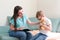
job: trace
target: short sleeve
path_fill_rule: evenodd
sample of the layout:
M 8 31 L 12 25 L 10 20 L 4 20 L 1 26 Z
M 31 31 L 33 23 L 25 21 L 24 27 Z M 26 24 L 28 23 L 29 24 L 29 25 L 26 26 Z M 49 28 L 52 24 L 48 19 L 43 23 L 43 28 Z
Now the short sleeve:
M 28 20 L 28 17 L 24 15 L 23 18 L 17 18 L 16 21 L 16 27 L 18 28 L 22 27 L 26 28 L 27 27 L 27 23 L 26 20 Z M 11 19 L 10 22 L 10 24 L 14 25 L 14 19 Z
M 47 24 L 53 25 L 52 24 L 50 18 L 47 22 Z
M 13 25 L 14 25 L 14 19 L 10 19 L 10 22 L 9 23 Z

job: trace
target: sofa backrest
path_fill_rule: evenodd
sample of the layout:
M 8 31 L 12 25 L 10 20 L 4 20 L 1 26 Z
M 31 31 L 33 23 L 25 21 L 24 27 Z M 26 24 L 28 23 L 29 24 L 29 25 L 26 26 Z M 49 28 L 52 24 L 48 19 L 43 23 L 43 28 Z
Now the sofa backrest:
M 52 23 L 52 31 L 55 32 L 60 32 L 60 18 L 50 18 Z
M 32 25 L 34 26 L 27 24 L 28 26 L 31 30 L 35 30 L 38 29 L 38 25 Z M 28 18 L 33 22 L 37 22 L 38 20 L 34 17 L 30 17 L 32 18 Z M 7 16 L 8 24 L 8 26 L 11 18 L 11 16 Z
M 48 18 L 51 20 L 52 24 L 52 31 L 55 32 L 60 32 L 60 18 Z M 35 30 L 38 29 L 38 25 L 34 25 L 34 26 L 28 24 L 28 26 L 31 30 Z M 33 22 L 38 22 L 38 20 L 34 17 L 30 17 L 29 19 Z M 8 24 L 9 22 L 11 18 L 12 17 L 8 16 Z
M 29 25 L 28 23 L 28 27 L 32 30 L 37 30 L 39 26 L 37 25 Z M 38 20 L 34 17 L 32 17 L 28 19 L 32 22 L 38 22 Z
M 4 34 L 8 33 L 9 27 L 10 26 L 0 26 L 0 34 Z

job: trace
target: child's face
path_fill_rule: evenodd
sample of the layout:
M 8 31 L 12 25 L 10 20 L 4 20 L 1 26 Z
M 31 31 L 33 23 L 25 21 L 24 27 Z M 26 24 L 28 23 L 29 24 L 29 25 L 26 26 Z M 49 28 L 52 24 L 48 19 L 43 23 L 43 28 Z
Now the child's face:
M 38 18 L 36 19 L 41 20 L 42 16 L 38 16 Z
M 38 15 L 38 20 L 39 20 L 43 19 L 41 18 L 44 17 L 44 14 L 40 14 L 42 15 Z
M 41 20 L 41 18 L 45 16 L 44 11 L 41 11 L 40 14 L 39 14 L 37 19 L 40 20 Z

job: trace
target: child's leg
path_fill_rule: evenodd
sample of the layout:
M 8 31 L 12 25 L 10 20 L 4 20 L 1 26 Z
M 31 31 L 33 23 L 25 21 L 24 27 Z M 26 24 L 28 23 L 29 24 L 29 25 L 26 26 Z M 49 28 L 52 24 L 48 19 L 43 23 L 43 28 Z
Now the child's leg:
M 60 33 L 54 33 L 53 32 L 49 33 L 49 36 L 47 38 L 47 40 L 56 40 L 60 39 Z
M 47 37 L 46 40 L 56 40 L 56 38 L 51 37 Z

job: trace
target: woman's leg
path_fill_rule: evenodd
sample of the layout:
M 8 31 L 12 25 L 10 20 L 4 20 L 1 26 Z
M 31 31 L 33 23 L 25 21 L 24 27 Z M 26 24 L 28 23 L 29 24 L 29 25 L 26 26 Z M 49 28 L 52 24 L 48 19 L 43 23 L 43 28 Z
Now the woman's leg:
M 30 32 L 26 32 L 27 36 L 26 40 L 30 40 L 32 38 L 32 34 Z
M 13 31 L 11 31 L 10 30 L 9 35 L 13 37 L 19 38 L 19 40 L 26 40 L 26 33 L 23 31 L 15 31 L 17 32 Z

